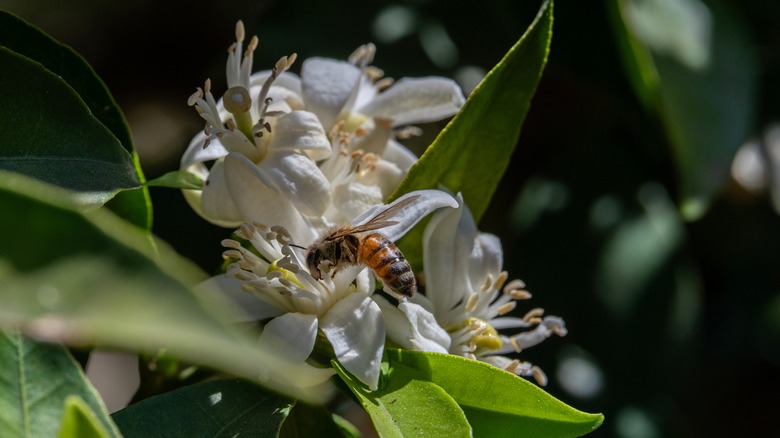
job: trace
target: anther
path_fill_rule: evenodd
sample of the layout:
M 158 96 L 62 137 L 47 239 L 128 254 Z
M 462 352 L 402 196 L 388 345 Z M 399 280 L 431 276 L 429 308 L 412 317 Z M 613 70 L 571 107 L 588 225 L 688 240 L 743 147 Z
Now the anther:
M 511 301 L 506 303 L 505 303 L 499 307 L 496 311 L 498 315 L 502 315 L 502 316 L 510 312 L 515 309 L 516 305 L 516 301 Z
M 509 291 L 517 289 L 525 289 L 526 285 L 522 280 L 518 279 L 514 279 L 508 283 L 504 286 L 504 291 L 505 293 L 509 293 Z
M 515 359 L 505 366 L 505 370 L 514 374 L 517 374 L 517 371 L 520 366 L 520 364 L 519 360 Z
M 509 343 L 514 349 L 516 353 L 518 353 L 522 351 L 522 347 L 521 346 L 518 342 L 516 338 L 512 337 L 513 338 L 509 338 Z
M 507 271 L 502 271 L 498 276 L 495 281 L 492 288 L 495 290 L 497 290 L 501 289 L 508 278 L 508 275 Z
M 531 324 L 539 324 L 542 322 L 542 318 L 544 311 L 542 308 L 536 308 L 529 311 L 523 318 L 524 321 Z
M 391 78 L 383 78 L 381 79 L 375 83 L 375 87 L 377 88 L 379 92 L 381 92 L 385 90 L 391 86 L 394 82 L 395 81 Z
M 243 41 L 245 37 L 245 29 L 242 21 L 238 20 L 236 24 L 235 31 L 236 40 L 239 41 Z
M 546 386 L 548 379 L 545 373 L 538 366 L 534 365 L 531 369 L 531 374 L 532 374 L 534 378 L 540 386 Z
M 206 80 L 204 84 L 204 93 L 210 93 L 211 89 L 211 82 L 210 78 Z
M 253 36 L 249 44 L 245 53 L 245 57 L 250 57 L 256 49 L 259 43 L 259 40 L 257 36 Z
M 199 86 L 196 91 L 188 98 L 187 102 L 188 106 L 194 106 L 197 102 L 197 100 L 201 99 L 203 96 L 203 91 Z
M 513 299 L 518 300 L 526 300 L 532 298 L 532 294 L 529 291 L 525 290 L 512 290 L 508 292 L 510 293 L 509 294 Z
M 489 291 L 493 282 L 492 278 L 491 278 L 490 274 L 488 274 L 485 279 L 480 289 L 484 292 Z
M 476 294 L 471 294 L 468 298 L 466 303 L 465 310 L 470 313 L 474 311 L 476 308 L 478 301 L 478 295 Z

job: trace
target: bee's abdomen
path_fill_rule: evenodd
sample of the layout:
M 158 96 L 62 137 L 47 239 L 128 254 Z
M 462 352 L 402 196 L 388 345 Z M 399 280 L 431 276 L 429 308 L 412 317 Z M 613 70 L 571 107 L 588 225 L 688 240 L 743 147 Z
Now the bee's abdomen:
M 392 291 L 411 297 L 416 291 L 416 282 L 410 265 L 396 245 L 381 234 L 375 233 L 363 238 L 359 249 L 358 260 L 371 268 L 379 279 Z

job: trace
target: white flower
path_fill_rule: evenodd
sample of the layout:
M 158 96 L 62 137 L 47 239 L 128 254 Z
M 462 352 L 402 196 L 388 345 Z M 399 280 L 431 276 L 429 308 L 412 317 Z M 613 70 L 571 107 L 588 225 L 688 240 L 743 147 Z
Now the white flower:
M 415 312 L 423 314 L 428 311 L 434 316 L 439 326 L 449 333 L 449 343 L 435 340 L 441 339 L 439 328 L 430 325 L 429 317 L 425 316 L 426 326 L 417 325 L 417 343 L 425 345 L 424 351 L 440 351 L 445 348 L 450 353 L 480 360 L 522 376 L 534 376 L 540 385 L 546 384 L 546 377 L 540 369 L 532 364 L 503 356 L 511 352 L 515 353 L 535 345 L 553 334 L 564 336 L 566 332 L 564 321 L 557 316 L 543 316 L 543 309 L 533 309 L 521 318 L 504 316 L 516 307 L 517 301 L 531 298 L 522 281 L 514 280 L 506 284 L 507 274 L 502 268 L 503 257 L 499 239 L 493 235 L 478 232 L 472 216 L 458 194 L 459 208 L 442 210 L 435 215 L 426 228 L 423 241 L 424 255 L 425 295 L 413 300 L 421 307 Z M 499 329 L 526 329 L 509 336 L 500 334 Z M 388 337 L 394 340 L 404 337 L 404 333 L 389 332 Z M 413 325 L 413 318 L 407 320 Z M 379 306 L 386 310 L 386 305 Z
M 291 246 L 291 237 L 283 227 L 244 224 L 235 234 L 249 241 L 257 252 L 250 251 L 234 240 L 224 240 L 225 257 L 237 260 L 228 266 L 226 275 L 211 278 L 210 283 L 218 287 L 231 297 L 241 296 L 240 302 L 246 303 L 246 295 L 242 296 L 240 291 L 251 294 L 257 301 L 244 308 L 244 314 L 238 315 L 241 320 L 273 319 L 264 326 L 260 341 L 261 346 L 296 365 L 296 371 L 309 376 L 306 384 L 317 384 L 317 378 L 328 378 L 331 374 L 315 373 L 307 369 L 306 361 L 313 352 L 319 331 L 328 340 L 336 358 L 342 366 L 373 390 L 377 389 L 382 355 L 385 342 L 385 325 L 380 308 L 371 298 L 375 283 L 370 270 L 361 264 L 336 270 L 333 275 L 316 275 L 322 279 L 316 280 L 307 269 L 305 252 Z M 394 223 L 378 231 L 391 240 L 400 238 L 423 217 L 437 208 L 458 205 L 451 196 L 441 191 L 427 190 L 410 193 L 398 199 L 396 204 L 417 195 L 415 200 L 392 217 Z M 353 225 L 363 224 L 394 204 L 377 206 L 358 216 Z M 284 378 L 294 382 L 297 377 L 290 375 Z
M 357 213 L 388 198 L 418 158 L 393 138 L 414 131 L 409 129 L 399 131 L 400 127 L 413 123 L 424 123 L 438 120 L 454 115 L 466 100 L 455 81 L 440 77 L 404 78 L 394 84 L 387 78 L 382 79 L 382 71 L 368 65 L 373 59 L 375 48 L 371 43 L 361 47 L 353 53 L 348 62 L 316 57 L 304 61 L 300 78 L 290 73 L 270 87 L 269 94 L 278 110 L 304 109 L 315 113 L 332 138 L 334 155 L 319 166 L 331 183 L 333 194 L 333 205 L 325 215 L 325 220 L 336 223 L 351 220 Z M 249 79 L 252 84 L 264 83 L 272 73 L 258 72 Z
M 258 39 L 253 38 L 242 59 L 241 53 L 244 36 L 243 25 L 239 22 L 236 29 L 237 42 L 229 51 L 227 66 L 228 90 L 218 103 L 211 94 L 210 81 L 189 99 L 189 104 L 194 106 L 206 121 L 206 129 L 192 140 L 181 161 L 181 170 L 197 175 L 207 182 L 202 190 L 184 190 L 185 197 L 194 209 L 209 221 L 226 227 L 252 221 L 284 225 L 297 238 L 311 238 L 306 234 L 311 228 L 305 217 L 320 217 L 330 204 L 330 184 L 314 162 L 326 158 L 331 154 L 331 145 L 318 119 L 313 113 L 293 110 L 277 111 L 272 109 L 268 93 L 274 81 L 293 64 L 295 56 L 281 58 L 262 84 L 253 84 L 250 80 L 251 58 Z M 204 163 L 214 161 L 210 169 Z

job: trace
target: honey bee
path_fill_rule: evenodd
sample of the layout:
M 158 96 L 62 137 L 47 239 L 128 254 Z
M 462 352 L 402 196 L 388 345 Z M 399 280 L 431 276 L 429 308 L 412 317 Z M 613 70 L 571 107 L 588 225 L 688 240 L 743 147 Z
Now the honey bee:
M 332 276 L 342 268 L 353 265 L 362 264 L 370 268 L 374 273 L 390 291 L 409 297 L 413 296 L 417 290 L 415 278 L 410 265 L 396 245 L 380 233 L 360 234 L 394 225 L 398 223 L 389 219 L 420 196 L 416 194 L 379 213 L 364 224 L 355 226 L 340 226 L 326 232 L 307 249 L 306 262 L 312 276 L 317 280 L 322 278 L 319 266 L 324 261 L 330 262 L 332 269 Z

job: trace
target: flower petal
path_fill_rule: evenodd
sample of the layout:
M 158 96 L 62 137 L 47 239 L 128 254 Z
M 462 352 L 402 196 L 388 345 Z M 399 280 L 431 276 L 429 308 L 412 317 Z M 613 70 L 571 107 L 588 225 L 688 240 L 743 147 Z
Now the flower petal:
M 260 178 L 267 184 L 271 186 L 281 195 L 287 198 L 303 214 L 309 216 L 318 216 L 322 215 L 331 202 L 330 183 L 312 159 L 300 153 L 292 152 L 281 152 L 273 150 L 269 153 L 256 169 Z
M 283 225 L 290 233 L 295 242 L 301 241 L 306 242 L 311 241 L 317 234 L 299 212 L 286 197 L 266 185 L 256 165 L 243 155 L 231 153 L 225 158 L 226 176 L 225 180 L 230 191 L 231 196 L 244 222 L 254 222 L 267 225 Z
M 384 159 L 394 163 L 405 173 L 417 162 L 418 158 L 413 152 L 395 140 L 390 140 L 387 145 L 384 151 L 383 156 Z
M 275 365 L 268 375 L 260 377 L 295 387 L 305 388 L 321 384 L 326 381 L 334 374 L 334 370 L 326 368 L 316 368 L 305 362 L 311 353 L 316 339 L 318 322 L 316 316 L 299 313 L 288 313 L 279 317 L 275 318 L 265 325 L 258 342 L 258 347 L 272 358 Z
M 294 73 L 287 71 L 277 77 L 272 86 L 272 87 L 282 87 L 300 96 L 301 94 L 301 79 Z M 271 75 L 271 70 L 264 70 L 255 73 L 250 76 L 250 87 L 260 86 L 261 87 Z
M 276 151 L 292 151 L 305 150 L 309 157 L 316 161 L 322 160 L 329 157 L 332 152 L 332 147 L 320 122 L 314 113 L 306 111 L 294 111 L 280 117 L 276 122 L 273 131 L 273 139 L 269 147 Z
M 468 254 L 472 251 L 468 244 L 474 240 L 461 235 L 460 228 L 462 217 L 465 213 L 462 196 L 459 192 L 456 196 L 459 207 L 455 209 L 444 209 L 437 212 L 426 227 L 423 238 L 423 264 L 425 268 L 426 288 L 426 294 L 431 300 L 437 316 L 443 320 L 439 322 L 446 326 L 460 321 L 447 321 L 444 315 L 460 302 L 465 300 L 470 283 L 468 265 Z
M 403 78 L 370 102 L 361 108 L 357 108 L 356 111 L 369 116 L 394 120 L 393 127 L 412 123 L 424 123 L 439 120 L 454 115 L 466 101 L 458 84 L 448 78 L 430 77 L 424 78 Z
M 368 186 L 363 184 L 351 182 L 339 185 L 333 188 L 333 203 L 338 209 L 342 217 L 348 222 L 368 209 L 382 203 L 384 198 L 380 188 L 376 186 Z
M 214 163 L 202 191 L 192 190 L 183 190 L 186 199 L 197 213 L 210 222 L 220 226 L 231 227 L 237 226 L 244 222 L 243 218 L 234 202 L 225 179 L 224 160 L 219 160 Z
M 206 296 L 210 294 L 221 294 L 236 305 L 227 309 L 226 320 L 234 322 L 242 322 L 257 321 L 278 316 L 283 312 L 281 310 L 266 303 L 258 299 L 240 288 L 243 281 L 233 277 L 222 274 L 210 278 L 202 282 L 195 286 L 196 291 Z
M 407 302 L 402 303 L 397 307 L 388 302 L 385 298 L 376 295 L 372 297 L 382 311 L 383 318 L 385 322 L 388 338 L 403 348 L 418 351 L 448 353 L 451 342 L 450 337 L 444 329 L 438 325 L 434 316 L 418 304 Z
M 333 126 L 360 79 L 361 73 L 357 67 L 347 62 L 315 57 L 306 59 L 302 66 L 302 92 L 306 109 L 315 113 L 322 123 L 327 131 Z
M 394 241 L 401 237 L 415 225 L 425 216 L 439 208 L 446 207 L 450 207 L 454 208 L 458 206 L 457 201 L 450 195 L 445 192 L 438 190 L 419 190 L 405 194 L 389 205 L 379 205 L 371 208 L 355 218 L 353 225 L 360 225 L 367 222 L 378 214 L 413 196 L 420 196 L 417 199 L 399 211 L 389 219 L 398 223 L 382 228 L 382 234 L 389 239 Z
M 342 366 L 372 390 L 377 390 L 385 337 L 385 327 L 379 306 L 368 296 L 354 293 L 337 302 L 320 320 L 320 327 L 332 345 L 337 359 Z
M 180 168 L 184 171 L 194 164 L 212 161 L 223 157 L 229 153 L 218 140 L 212 140 L 205 149 L 203 147 L 207 138 L 204 132 L 201 131 L 192 139 L 181 159 Z
M 494 280 L 498 276 L 502 269 L 503 257 L 503 253 L 500 239 L 494 235 L 486 233 L 478 233 L 474 241 L 473 249 L 469 255 L 469 263 L 470 277 L 473 281 L 483 281 L 489 273 Z M 480 284 L 472 284 L 475 288 L 480 287 Z M 470 212 L 465 213 L 471 217 Z

